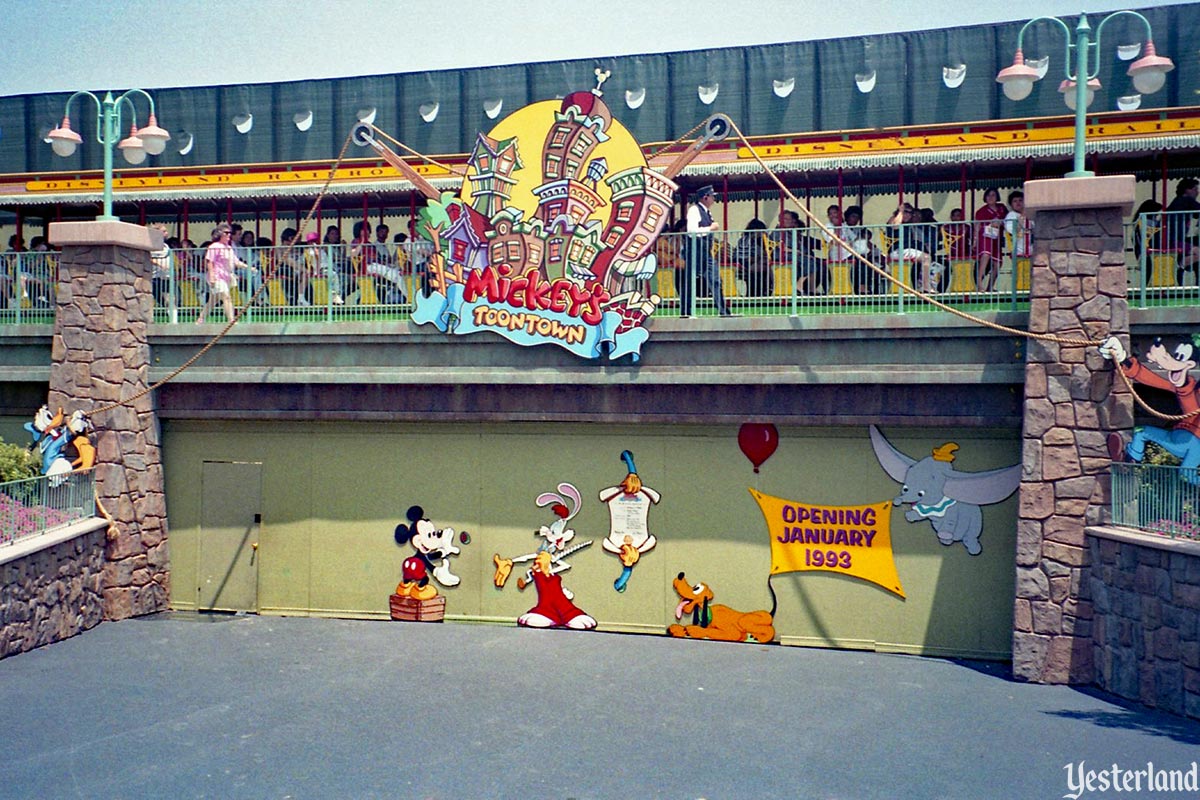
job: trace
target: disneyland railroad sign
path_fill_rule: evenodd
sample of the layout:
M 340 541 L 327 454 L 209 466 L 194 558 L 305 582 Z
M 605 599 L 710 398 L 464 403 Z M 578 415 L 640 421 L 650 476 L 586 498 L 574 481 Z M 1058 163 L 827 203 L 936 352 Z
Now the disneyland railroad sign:
M 492 331 L 519 345 L 556 344 L 584 358 L 632 356 L 635 362 L 648 335 L 645 324 L 661 298 L 640 293 L 657 268 L 653 245 L 668 218 L 677 184 L 647 166 L 641 148 L 629 132 L 611 116 L 599 87 L 609 75 L 597 69 L 598 88 L 526 106 L 501 121 L 487 134 L 478 133 L 461 191 L 429 199 L 417 218 L 417 232 L 430 252 L 426 266 L 430 291 L 417 297 L 412 320 L 457 335 Z

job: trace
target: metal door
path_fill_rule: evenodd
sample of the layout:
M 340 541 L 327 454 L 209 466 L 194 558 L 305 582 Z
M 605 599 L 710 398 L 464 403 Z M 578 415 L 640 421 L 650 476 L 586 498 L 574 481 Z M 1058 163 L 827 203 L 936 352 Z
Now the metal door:
M 258 540 L 261 523 L 261 463 L 205 461 L 202 466 L 201 483 L 201 528 L 197 595 L 199 609 L 203 611 L 257 611 Z

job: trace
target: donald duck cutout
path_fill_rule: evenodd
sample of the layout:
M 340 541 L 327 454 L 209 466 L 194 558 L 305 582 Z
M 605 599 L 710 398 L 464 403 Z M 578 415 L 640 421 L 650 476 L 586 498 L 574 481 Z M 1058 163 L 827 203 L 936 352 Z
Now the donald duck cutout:
M 31 447 L 36 447 L 42 459 L 42 474 L 50 478 L 50 486 L 59 486 L 66 480 L 65 476 L 73 471 L 89 469 L 95 465 L 96 450 L 90 438 L 94 428 L 89 418 L 81 411 L 77 410 L 67 419 L 61 406 L 53 416 L 46 404 L 36 412 L 33 422 L 24 424 L 24 429 L 32 435 Z

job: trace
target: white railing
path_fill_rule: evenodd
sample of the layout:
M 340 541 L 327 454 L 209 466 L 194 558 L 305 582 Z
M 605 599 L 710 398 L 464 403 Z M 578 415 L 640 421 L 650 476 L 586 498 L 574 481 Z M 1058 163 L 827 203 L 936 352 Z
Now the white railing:
M 937 310 L 888 282 L 814 228 L 718 231 L 709 239 L 706 265 L 686 233 L 664 233 L 656 243 L 654 276 L 627 286 L 660 296 L 659 317 L 717 314 L 716 287 L 732 313 L 751 316 L 863 313 L 911 313 Z M 246 309 L 243 321 L 308 321 L 405 320 L 410 315 L 416 295 L 428 289 L 424 272 L 429 250 L 426 244 L 387 246 L 315 243 L 303 246 L 238 248 L 246 267 L 238 269 L 231 300 L 238 309 L 258 291 L 257 302 Z M 1001 256 L 994 278 L 981 268 L 978 252 L 982 238 L 970 221 L 899 225 L 866 225 L 847 231 L 854 247 L 876 265 L 909 286 L 927 289 L 946 304 L 974 312 L 1024 309 L 1030 285 L 1030 261 L 1007 230 L 999 240 Z M 1191 212 L 1142 214 L 1124 227 L 1130 303 L 1136 307 L 1200 304 L 1196 262 L 1200 260 L 1200 231 Z M 0 323 L 52 323 L 57 254 L 45 251 L 0 254 Z M 177 324 L 196 322 L 209 299 L 203 248 L 172 250 L 165 259 L 157 259 L 153 288 L 156 323 Z M 206 321 L 223 322 L 224 310 L 214 296 Z M 689 257 L 700 268 L 687 269 Z
M 1113 463 L 1111 470 L 1111 508 L 1113 524 L 1184 539 L 1200 540 L 1200 479 L 1195 468 L 1135 463 Z
M 95 516 L 94 470 L 86 470 L 51 476 L 42 476 L 0 484 L 0 547 L 34 536 L 42 534 L 49 530 Z

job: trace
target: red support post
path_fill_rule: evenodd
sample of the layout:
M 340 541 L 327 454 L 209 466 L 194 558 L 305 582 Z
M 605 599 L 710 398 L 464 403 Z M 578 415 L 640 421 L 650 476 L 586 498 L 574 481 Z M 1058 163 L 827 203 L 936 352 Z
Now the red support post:
M 966 216 L 967 173 L 966 165 L 965 163 L 961 165 L 960 178 L 960 208 Z
M 729 229 L 728 211 L 729 205 L 728 192 L 728 176 L 726 175 L 723 179 L 723 215 L 722 226 L 723 230 L 728 231 Z
M 1168 161 L 1165 149 L 1161 154 L 1161 182 L 1160 187 L 1161 203 L 1164 208 L 1168 205 L 1168 201 L 1167 189 L 1168 185 Z

